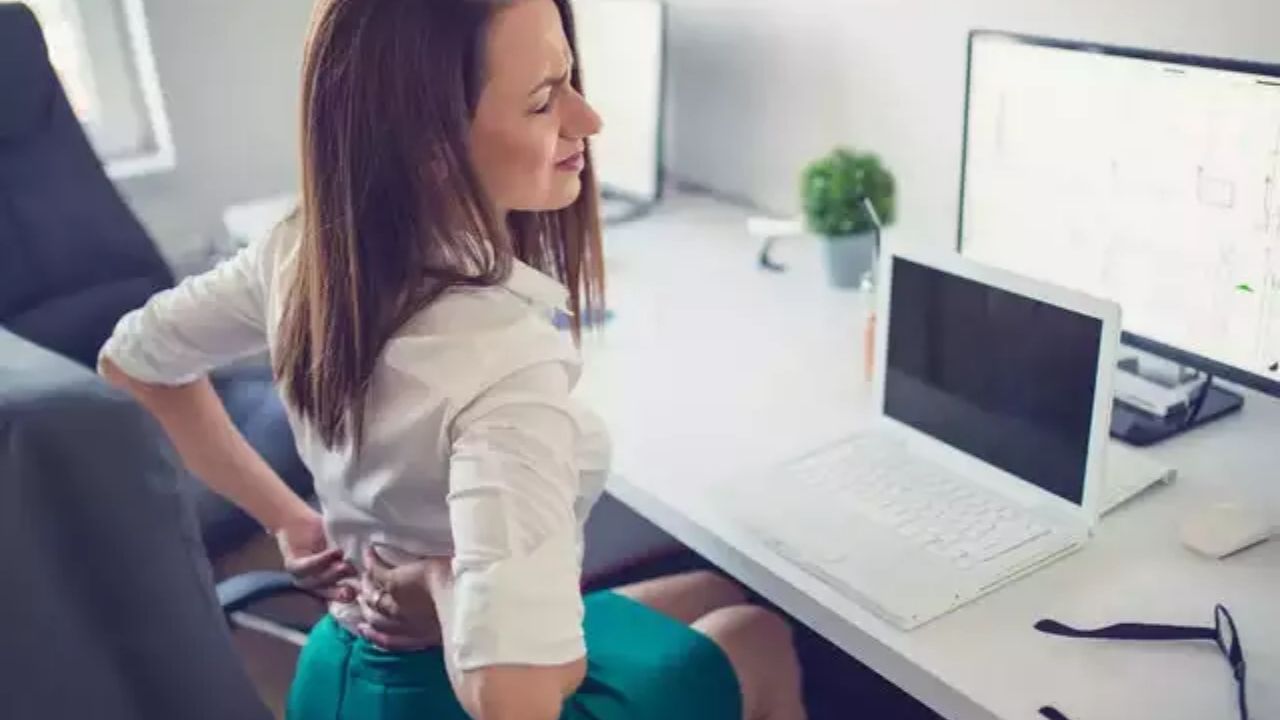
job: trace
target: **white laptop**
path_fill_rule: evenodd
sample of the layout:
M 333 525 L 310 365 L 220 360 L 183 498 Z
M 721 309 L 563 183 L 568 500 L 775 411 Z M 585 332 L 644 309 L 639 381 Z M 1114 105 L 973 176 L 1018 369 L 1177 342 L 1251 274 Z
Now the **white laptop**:
M 896 247 L 881 258 L 874 393 L 875 417 L 871 428 L 758 477 L 734 483 L 743 501 L 732 514 L 768 546 L 902 629 L 917 627 L 1015 578 L 1083 546 L 1098 520 L 1102 502 L 1120 318 L 1119 305 L 974 263 L 954 254 Z

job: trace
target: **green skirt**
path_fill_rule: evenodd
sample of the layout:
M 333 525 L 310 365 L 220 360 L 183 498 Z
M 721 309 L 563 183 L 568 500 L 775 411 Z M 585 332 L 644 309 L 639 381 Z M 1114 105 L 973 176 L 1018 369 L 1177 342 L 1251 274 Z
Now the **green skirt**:
M 740 685 L 726 655 L 713 641 L 685 625 L 617 593 L 601 592 L 585 597 L 585 632 L 588 667 L 585 681 L 565 705 L 560 720 L 742 720 Z M 287 720 L 468 720 L 448 681 L 442 648 L 406 653 L 385 652 L 351 633 L 327 615 L 314 629 L 300 657 L 288 703 Z

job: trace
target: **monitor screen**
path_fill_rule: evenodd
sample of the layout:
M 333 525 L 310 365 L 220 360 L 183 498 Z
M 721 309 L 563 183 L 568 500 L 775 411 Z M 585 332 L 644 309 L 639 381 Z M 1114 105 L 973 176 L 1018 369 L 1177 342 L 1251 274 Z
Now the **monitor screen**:
M 1269 392 L 1280 392 L 1280 78 L 1265 67 L 978 32 L 971 36 L 960 238 L 963 253 L 976 260 L 1113 300 L 1121 304 L 1126 340 Z
M 889 417 L 1073 503 L 1082 504 L 1095 399 L 1095 391 L 1103 322 L 1098 319 L 897 257 L 892 262 L 885 371 L 884 412 Z
M 664 6 L 656 0 L 574 0 L 573 4 L 580 61 L 582 65 L 585 96 L 603 118 L 604 129 L 592 142 L 593 159 L 599 184 L 606 193 L 641 202 L 656 200 L 660 193 L 660 181 L 664 35 Z

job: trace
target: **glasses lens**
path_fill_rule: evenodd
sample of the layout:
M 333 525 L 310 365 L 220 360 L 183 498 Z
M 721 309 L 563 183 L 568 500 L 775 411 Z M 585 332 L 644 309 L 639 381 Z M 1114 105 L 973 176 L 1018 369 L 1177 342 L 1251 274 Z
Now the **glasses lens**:
M 1235 629 L 1231 618 L 1223 606 L 1218 606 L 1215 610 L 1215 625 L 1218 635 L 1218 639 L 1224 650 L 1229 651 L 1234 645 L 1236 640 L 1235 635 Z
M 1237 672 L 1242 672 L 1243 657 L 1238 641 L 1236 628 L 1232 617 L 1224 607 L 1218 606 L 1215 610 L 1215 624 L 1218 636 L 1218 642 L 1223 652 L 1234 668 L 1238 663 L 1242 667 L 1236 668 Z

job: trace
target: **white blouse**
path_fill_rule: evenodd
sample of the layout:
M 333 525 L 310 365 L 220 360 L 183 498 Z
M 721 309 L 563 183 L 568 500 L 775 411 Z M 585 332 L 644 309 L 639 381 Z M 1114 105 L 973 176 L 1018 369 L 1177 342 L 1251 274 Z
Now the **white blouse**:
M 402 563 L 414 557 L 452 555 L 455 575 L 455 617 L 444 621 L 457 667 L 464 670 L 495 664 L 553 665 L 584 657 L 580 583 L 583 522 L 602 489 L 609 462 L 608 438 L 599 419 L 569 398 L 580 372 L 580 357 L 570 338 L 551 324 L 552 311 L 564 308 L 568 293 L 560 283 L 518 262 L 502 287 L 451 290 L 410 320 L 386 345 L 374 373 L 366 416 L 365 443 L 358 458 L 349 446 L 326 450 L 314 428 L 287 408 L 300 456 L 312 474 L 329 538 L 360 569 L 365 547 L 373 543 L 400 551 L 387 560 Z M 153 297 L 144 307 L 123 317 L 101 352 L 128 374 L 144 382 L 173 385 L 194 381 L 216 367 L 278 346 L 276 333 L 297 252 L 297 233 L 287 225 L 212 270 Z M 357 605 L 332 605 L 330 613 L 351 629 L 361 618 Z

